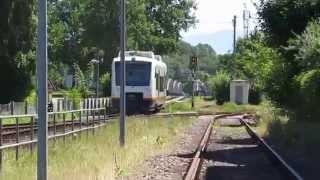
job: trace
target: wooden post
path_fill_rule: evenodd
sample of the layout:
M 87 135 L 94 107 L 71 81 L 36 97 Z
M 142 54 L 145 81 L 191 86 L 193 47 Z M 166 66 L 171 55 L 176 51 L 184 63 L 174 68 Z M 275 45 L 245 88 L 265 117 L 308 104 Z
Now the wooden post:
M 0 119 L 0 147 L 1 147 L 3 143 L 2 132 L 2 119 Z M 3 159 L 3 153 L 1 149 L 0 152 L 0 173 L 2 169 Z
M 86 126 L 89 127 L 89 112 L 87 111 L 89 111 L 87 108 L 86 113 Z M 87 136 L 88 138 L 89 133 L 88 129 L 86 130 L 87 132 Z
M 66 120 L 65 113 L 63 113 L 63 124 L 64 128 L 63 132 L 65 135 L 66 131 Z M 64 141 L 65 143 L 65 136 L 63 136 Z
M 82 111 L 80 109 L 79 114 L 79 122 L 80 124 L 79 125 L 81 130 L 82 128 Z
M 60 106 L 61 104 L 60 105 L 61 100 L 59 98 L 57 101 L 57 112 L 60 112 L 61 108 Z M 57 114 L 58 118 L 59 120 L 61 116 L 60 115 L 60 114 Z
M 30 128 L 30 140 L 32 141 L 34 137 L 34 117 L 31 117 Z M 33 151 L 33 145 L 31 142 L 30 147 L 31 154 Z
M 54 136 L 54 140 L 56 140 L 56 136 L 55 138 L 56 134 L 56 129 L 57 131 L 56 126 L 56 114 L 53 114 L 53 123 L 54 133 L 53 131 Z
M 14 101 L 11 101 L 10 104 L 10 114 L 13 115 L 14 115 Z
M 74 131 L 74 114 L 75 113 L 71 112 L 71 117 L 72 127 L 72 131 Z
M 93 131 L 93 135 L 95 131 L 94 126 L 95 128 L 95 109 L 91 109 L 91 113 L 93 111 L 92 121 Z
M 16 118 L 16 143 L 18 144 L 20 140 L 19 124 L 19 118 Z M 16 160 L 18 160 L 19 156 L 18 158 L 19 154 L 19 146 L 16 146 Z
M 106 123 L 106 116 L 107 110 L 105 105 L 103 110 L 104 112 L 104 123 Z

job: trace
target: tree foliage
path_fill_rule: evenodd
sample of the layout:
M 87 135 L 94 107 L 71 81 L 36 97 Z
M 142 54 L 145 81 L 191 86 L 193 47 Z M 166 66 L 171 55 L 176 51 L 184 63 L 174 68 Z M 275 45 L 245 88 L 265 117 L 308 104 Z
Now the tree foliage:
M 92 59 L 104 59 L 103 63 L 100 67 L 100 71 L 104 74 L 110 71 L 112 59 L 118 54 L 119 48 L 119 2 L 112 0 L 48 0 L 48 33 L 49 37 L 48 48 L 50 78 L 57 82 L 63 89 L 62 83 L 63 75 L 61 68 L 71 69 L 74 63 L 78 64 L 81 71 L 86 72 L 88 69 L 88 62 Z M 31 77 L 35 74 L 36 18 L 35 0 L 11 0 L 0 2 L 0 83 L 7 87 L 1 90 L 1 97 L 0 102 L 6 102 L 13 99 L 20 100 L 28 94 L 28 91 L 31 87 Z M 162 54 L 175 51 L 180 38 L 180 33 L 196 23 L 195 16 L 193 11 L 196 7 L 195 1 L 191 0 L 161 1 L 163 0 L 127 0 L 127 29 L 128 49 L 141 50 L 151 50 L 157 53 Z
M 265 87 L 265 83 L 270 76 L 276 59 L 279 59 L 279 55 L 277 51 L 269 47 L 265 44 L 263 35 L 259 33 L 255 33 L 257 34 L 252 35 L 250 39 L 243 39 L 237 42 L 237 46 L 234 63 L 234 69 L 233 76 L 236 78 L 244 78 L 252 82 L 253 86 Z
M 297 113 L 298 117 L 303 118 L 309 120 L 318 120 L 318 116 L 320 115 L 319 103 L 320 101 L 320 69 L 315 69 L 301 74 L 296 78 L 296 82 L 298 89 L 298 93 L 299 95 L 296 102 L 299 103 L 299 108 L 296 108 Z
M 263 31 L 269 36 L 269 40 L 270 44 L 274 47 L 278 47 L 282 45 L 286 46 L 289 39 L 295 37 L 295 34 L 301 34 L 305 29 L 309 21 L 320 16 L 320 2 L 312 0 L 260 0 L 258 11 L 258 15 L 260 16 L 261 20 L 260 24 Z
M 9 1 L 1 1 L 0 4 L 0 75 L 0 84 L 6 88 L 1 88 L 0 92 L 1 94 L 0 99 L 0 103 L 6 103 L 12 100 L 20 100 L 27 95 L 31 87 L 31 82 L 30 75 L 34 70 L 33 66 L 34 60 L 34 48 L 33 41 L 35 28 L 33 15 L 34 11 L 34 0 L 26 0 L 22 1 L 18 0 L 11 0 Z

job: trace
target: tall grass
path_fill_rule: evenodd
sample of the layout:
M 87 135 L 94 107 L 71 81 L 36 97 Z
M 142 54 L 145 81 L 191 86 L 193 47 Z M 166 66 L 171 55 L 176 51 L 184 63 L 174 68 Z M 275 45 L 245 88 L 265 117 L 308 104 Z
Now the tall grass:
M 70 180 L 75 179 L 79 180 L 102 179 L 115 179 L 116 177 L 128 175 L 135 169 L 147 158 L 165 151 L 169 150 L 175 142 L 178 132 L 190 125 L 193 119 L 189 118 L 172 117 L 170 118 L 142 119 L 130 118 L 127 122 L 127 133 L 126 140 L 127 143 L 125 148 L 120 148 L 118 144 L 118 123 L 111 123 L 104 128 L 99 129 L 95 131 L 94 136 L 90 130 L 87 137 L 86 133 L 75 135 L 67 138 L 65 143 L 61 138 L 55 143 L 50 140 L 49 147 L 49 179 L 54 180 Z M 3 168 L 0 175 L 0 179 L 7 180 L 32 180 L 36 179 L 36 152 L 31 153 L 26 149 L 20 151 L 21 155 L 18 161 L 15 161 L 15 155 L 13 150 L 5 152 L 5 156 Z
M 165 110 L 163 112 L 171 113 L 182 112 L 189 112 L 193 110 L 192 105 L 191 107 L 191 103 L 188 99 L 188 101 L 176 102 L 170 104 L 166 106 Z
M 300 120 L 297 120 L 290 116 L 290 114 L 281 111 L 281 109 L 276 108 L 269 102 L 265 102 L 259 106 L 257 113 L 260 117 L 260 121 L 259 125 L 255 128 L 258 133 L 262 136 L 272 141 L 272 143 L 276 145 L 280 148 L 291 153 L 296 152 L 294 153 L 303 154 L 306 156 L 313 156 L 317 157 L 320 149 L 320 136 L 317 135 L 320 130 L 320 123 Z

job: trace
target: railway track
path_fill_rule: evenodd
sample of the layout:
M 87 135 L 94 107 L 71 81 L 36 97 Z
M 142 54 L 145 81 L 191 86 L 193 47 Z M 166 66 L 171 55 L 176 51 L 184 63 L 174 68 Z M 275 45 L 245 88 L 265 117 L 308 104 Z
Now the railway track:
M 65 114 L 59 112 L 58 114 L 51 113 L 51 117 L 48 123 L 49 134 L 55 135 L 59 132 L 64 133 L 89 127 L 94 127 L 102 123 L 111 122 L 110 120 L 118 116 L 118 114 L 113 114 L 109 113 L 101 115 L 97 115 L 83 116 L 80 117 L 72 114 L 72 118 L 66 119 Z M 11 143 L 16 143 L 18 138 L 18 141 L 25 140 L 33 140 L 33 137 L 37 131 L 38 126 L 36 121 L 31 121 L 33 122 L 25 123 L 7 124 L 3 124 L 0 129 L 0 133 L 1 145 L 7 145 Z M 184 97 L 172 97 L 166 101 L 166 104 L 174 103 L 175 102 L 184 99 Z M 171 114 L 173 113 L 163 114 L 159 113 L 158 116 L 180 115 L 184 114 Z M 192 112 L 188 115 L 195 115 L 197 114 Z M 140 116 L 151 116 L 149 115 L 137 115 Z M 19 119 L 19 117 L 15 119 Z
M 204 158 L 208 156 L 206 151 L 210 143 L 210 139 L 213 129 L 213 124 L 215 124 L 217 120 L 222 118 L 229 117 L 233 117 L 239 121 L 239 124 L 243 126 L 248 134 L 252 139 L 258 146 L 261 152 L 262 150 L 263 152 L 274 167 L 279 173 L 283 177 L 286 179 L 303 180 L 303 179 L 280 155 L 269 145 L 260 137 L 256 134 L 254 130 L 249 125 L 248 120 L 254 118 L 254 116 L 249 114 L 245 114 L 241 115 L 219 115 L 215 116 L 213 120 L 209 123 L 205 131 L 202 136 L 201 140 L 195 153 L 184 177 L 184 180 L 194 180 L 199 179 L 199 174 L 203 169 L 202 165 Z M 211 155 L 214 161 L 215 158 L 214 156 L 215 151 Z M 254 179 L 257 177 L 251 177 Z M 205 171 L 209 171 L 208 169 Z

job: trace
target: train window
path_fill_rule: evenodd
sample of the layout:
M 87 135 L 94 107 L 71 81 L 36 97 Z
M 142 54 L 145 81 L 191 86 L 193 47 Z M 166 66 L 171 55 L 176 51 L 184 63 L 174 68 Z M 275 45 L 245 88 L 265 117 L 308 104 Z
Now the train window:
M 160 91 L 163 92 L 164 90 L 164 77 L 160 77 Z
M 161 89 L 159 87 L 160 82 L 159 81 L 159 74 L 156 74 L 156 90 L 157 90 Z
M 148 86 L 151 84 L 150 83 L 151 63 L 147 62 L 126 62 L 126 85 L 129 86 Z M 116 78 L 116 85 L 119 86 L 120 84 L 120 62 L 116 62 L 115 64 Z

